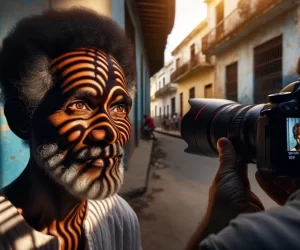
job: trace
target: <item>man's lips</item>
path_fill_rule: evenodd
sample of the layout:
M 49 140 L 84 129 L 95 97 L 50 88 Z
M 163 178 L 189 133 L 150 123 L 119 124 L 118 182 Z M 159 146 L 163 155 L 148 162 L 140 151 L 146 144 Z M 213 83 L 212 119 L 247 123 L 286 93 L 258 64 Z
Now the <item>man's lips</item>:
M 98 158 L 90 160 L 89 159 L 86 163 L 91 166 L 94 167 L 102 168 L 106 167 L 110 167 L 113 166 L 114 163 L 116 158 L 119 158 L 117 157 L 112 157 L 110 158 Z

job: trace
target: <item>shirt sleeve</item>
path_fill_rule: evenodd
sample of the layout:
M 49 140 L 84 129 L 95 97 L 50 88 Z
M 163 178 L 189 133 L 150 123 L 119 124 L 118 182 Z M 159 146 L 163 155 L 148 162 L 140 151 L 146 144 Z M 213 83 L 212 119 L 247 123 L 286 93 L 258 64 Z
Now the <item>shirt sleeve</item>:
M 300 249 L 300 194 L 298 191 L 297 194 L 292 196 L 284 206 L 271 209 L 264 212 L 260 212 L 249 214 L 244 214 L 239 216 L 230 222 L 229 226 L 224 229 L 218 234 L 209 236 L 201 242 L 198 248 L 200 250 L 245 250 L 268 249 L 277 250 L 287 249 L 291 250 L 296 249 Z
M 136 214 L 130 206 L 124 199 L 119 196 L 118 198 L 122 208 L 123 224 L 124 236 L 124 246 L 123 250 L 142 250 L 141 242 L 140 229 L 139 222 Z

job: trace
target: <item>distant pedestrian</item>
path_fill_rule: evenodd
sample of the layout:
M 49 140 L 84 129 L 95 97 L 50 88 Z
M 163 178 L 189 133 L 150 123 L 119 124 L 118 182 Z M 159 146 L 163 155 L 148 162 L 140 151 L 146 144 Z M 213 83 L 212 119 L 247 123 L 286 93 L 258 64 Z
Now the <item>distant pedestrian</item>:
M 176 132 L 177 131 L 179 130 L 179 124 L 178 115 L 176 112 L 173 116 L 173 120 Z
M 154 121 L 150 116 L 146 115 L 144 115 L 144 135 L 146 140 L 151 139 L 157 140 L 156 139 L 156 138 L 153 132 L 155 127 Z

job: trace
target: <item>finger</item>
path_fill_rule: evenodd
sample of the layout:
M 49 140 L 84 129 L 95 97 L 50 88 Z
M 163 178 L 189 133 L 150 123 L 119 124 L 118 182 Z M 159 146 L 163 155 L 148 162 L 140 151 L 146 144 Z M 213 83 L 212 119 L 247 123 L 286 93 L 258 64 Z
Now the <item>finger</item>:
M 289 195 L 287 192 L 275 184 L 274 183 L 272 178 L 265 176 L 264 177 L 258 172 L 256 172 L 255 176 L 258 183 L 265 193 L 273 200 L 278 204 L 281 205 L 283 205 L 286 201 Z
M 279 177 L 274 180 L 274 182 L 275 184 L 283 189 L 288 193 L 291 194 L 300 188 L 300 182 L 298 178 L 288 177 Z
M 242 162 L 238 162 L 237 167 L 237 172 L 240 177 L 242 182 L 246 188 L 250 190 L 251 189 L 250 184 L 250 182 L 248 176 L 248 165 L 246 163 Z
M 234 148 L 232 144 L 229 140 L 225 138 L 220 138 L 217 143 L 217 147 L 219 155 L 220 166 L 219 171 L 235 171 L 236 169 L 236 153 Z
M 290 177 L 278 177 L 273 179 L 273 183 L 280 187 L 282 189 L 286 191 L 287 193 L 290 190 L 293 182 L 293 179 Z
M 248 202 L 252 205 L 251 206 L 259 208 L 257 209 L 263 211 L 265 210 L 265 209 L 261 201 L 254 193 L 249 190 L 248 189 L 247 194 L 246 192 Z

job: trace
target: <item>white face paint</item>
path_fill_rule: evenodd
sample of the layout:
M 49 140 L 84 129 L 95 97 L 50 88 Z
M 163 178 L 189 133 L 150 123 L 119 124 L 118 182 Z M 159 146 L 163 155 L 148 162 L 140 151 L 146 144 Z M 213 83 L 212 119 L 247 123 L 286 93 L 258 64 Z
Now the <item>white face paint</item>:
M 71 165 L 62 165 L 65 161 L 65 153 L 59 151 L 57 144 L 47 144 L 37 147 L 37 153 L 34 157 L 40 167 L 57 183 L 62 186 L 71 194 L 83 200 L 90 199 L 104 199 L 116 193 L 119 189 L 123 181 L 124 171 L 123 163 L 124 157 L 118 158 L 118 162 L 114 162 L 109 166 L 105 167 L 113 169 L 115 164 L 118 164 L 119 181 L 112 183 L 116 186 L 111 187 L 111 183 L 105 178 L 101 179 L 102 178 L 95 179 L 91 177 L 89 171 L 83 172 L 79 170 L 83 167 L 81 163 L 71 163 Z M 91 157 L 96 159 L 101 154 L 101 149 L 92 148 L 91 150 L 86 150 L 82 151 L 78 158 L 83 159 Z

